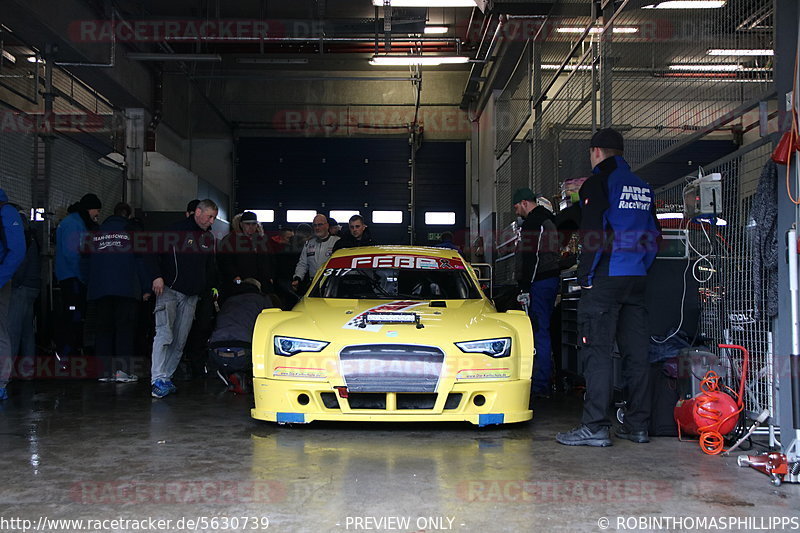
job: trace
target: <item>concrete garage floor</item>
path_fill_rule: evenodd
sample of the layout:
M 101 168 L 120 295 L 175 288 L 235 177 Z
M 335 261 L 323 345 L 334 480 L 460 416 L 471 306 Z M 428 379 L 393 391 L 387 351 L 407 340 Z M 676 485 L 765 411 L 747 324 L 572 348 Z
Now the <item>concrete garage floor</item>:
M 21 531 L 23 522 L 1 522 L 12 519 L 41 519 L 127 520 L 170 519 L 159 530 L 222 531 L 226 530 L 257 531 L 267 522 L 243 521 L 267 517 L 270 531 L 465 531 L 602 531 L 598 521 L 607 517 L 609 530 L 645 531 L 768 530 L 772 517 L 794 518 L 794 530 L 800 527 L 800 485 L 771 486 L 766 475 L 737 466 L 735 457 L 708 457 L 695 444 L 660 437 L 645 446 L 619 440 L 608 449 L 569 448 L 556 444 L 552 435 L 577 421 L 581 404 L 572 397 L 546 401 L 538 408 L 534 422 L 507 427 L 480 429 L 465 425 L 366 425 L 320 424 L 288 428 L 249 419 L 250 398 L 227 395 L 216 381 L 181 383 L 179 395 L 162 400 L 151 400 L 146 383 L 109 384 L 81 381 L 46 381 L 11 384 L 11 399 L 0 404 L 0 444 L 3 476 L 0 486 L 0 531 Z M 701 527 L 696 517 L 743 518 L 737 527 Z M 131 524 L 106 522 L 99 531 L 135 531 Z M 39 531 L 77 531 L 77 524 L 48 525 Z M 640 524 L 633 518 L 619 522 L 619 517 L 661 518 L 661 523 Z M 672 517 L 684 519 L 683 527 L 670 521 Z M 136 524 L 154 529 L 158 523 Z

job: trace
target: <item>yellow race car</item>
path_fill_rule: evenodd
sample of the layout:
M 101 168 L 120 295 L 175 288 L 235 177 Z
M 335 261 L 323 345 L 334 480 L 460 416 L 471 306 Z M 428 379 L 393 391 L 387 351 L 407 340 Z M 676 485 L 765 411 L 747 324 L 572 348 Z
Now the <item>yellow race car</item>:
M 467 421 L 480 426 L 526 421 L 532 418 L 529 401 L 534 352 L 531 323 L 523 311 L 498 312 L 481 290 L 475 272 L 457 251 L 438 248 L 402 246 L 376 246 L 338 250 L 316 274 L 307 293 L 291 312 L 268 308 L 261 313 L 255 326 L 252 345 L 255 405 L 251 412 L 253 418 L 280 423 L 308 423 L 316 420 L 347 421 Z

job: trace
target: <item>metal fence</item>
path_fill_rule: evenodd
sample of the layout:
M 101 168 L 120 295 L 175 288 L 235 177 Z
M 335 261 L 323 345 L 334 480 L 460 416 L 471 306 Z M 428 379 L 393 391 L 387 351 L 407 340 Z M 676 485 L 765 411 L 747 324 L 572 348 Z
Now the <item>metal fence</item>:
M 496 101 L 496 139 L 495 154 L 498 158 L 508 147 L 520 132 L 531 115 L 531 59 L 532 42 L 528 41 L 525 46 L 513 73 L 506 86 Z
M 751 181 L 757 181 L 763 166 L 769 159 L 772 148 L 770 143 L 765 144 L 757 143 L 754 149 L 743 148 L 733 157 L 727 157 L 702 169 L 707 173 L 720 173 L 722 177 L 722 205 L 717 225 L 692 223 L 688 225 L 688 235 L 692 248 L 690 259 L 693 274 L 699 282 L 700 314 L 698 333 L 709 340 L 710 346 L 733 371 L 734 379 L 728 385 L 736 385 L 742 366 L 741 353 L 735 350 L 720 350 L 715 346 L 721 343 L 742 345 L 750 352 L 750 372 L 746 384 L 744 403 L 748 416 L 756 416 L 765 409 L 774 416 L 773 393 L 774 382 L 771 319 L 762 312 L 765 307 L 769 279 L 763 275 L 759 288 L 754 285 L 754 262 L 751 247 L 751 225 L 749 215 L 754 190 L 743 191 L 742 184 Z M 682 180 L 656 191 L 656 203 L 668 210 L 683 206 L 683 189 L 689 180 Z

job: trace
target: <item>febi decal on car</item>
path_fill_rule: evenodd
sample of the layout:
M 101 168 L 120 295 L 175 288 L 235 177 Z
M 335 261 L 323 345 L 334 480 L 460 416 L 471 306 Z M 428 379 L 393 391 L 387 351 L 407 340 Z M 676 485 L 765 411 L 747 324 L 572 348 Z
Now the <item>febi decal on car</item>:
M 460 259 L 452 258 L 440 258 L 429 256 L 403 255 L 377 255 L 371 254 L 369 255 L 342 257 L 332 259 L 327 263 L 327 268 L 371 268 L 375 269 L 384 268 L 424 269 L 465 270 L 465 266 Z

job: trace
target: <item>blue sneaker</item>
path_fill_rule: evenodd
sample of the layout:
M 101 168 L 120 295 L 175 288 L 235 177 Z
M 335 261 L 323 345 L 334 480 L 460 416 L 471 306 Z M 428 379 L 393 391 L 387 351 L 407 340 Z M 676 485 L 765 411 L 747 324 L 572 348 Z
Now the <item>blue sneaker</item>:
M 151 397 L 159 399 L 163 398 L 173 392 L 174 384 L 171 389 L 171 384 L 168 380 L 158 379 L 152 384 L 151 393 Z
M 8 396 L 7 391 L 5 387 L 0 387 L 0 401 L 7 400 L 8 398 Z
M 169 390 L 169 393 L 176 393 L 177 391 L 177 387 L 176 387 L 171 379 L 166 379 L 168 380 L 164 380 Z

